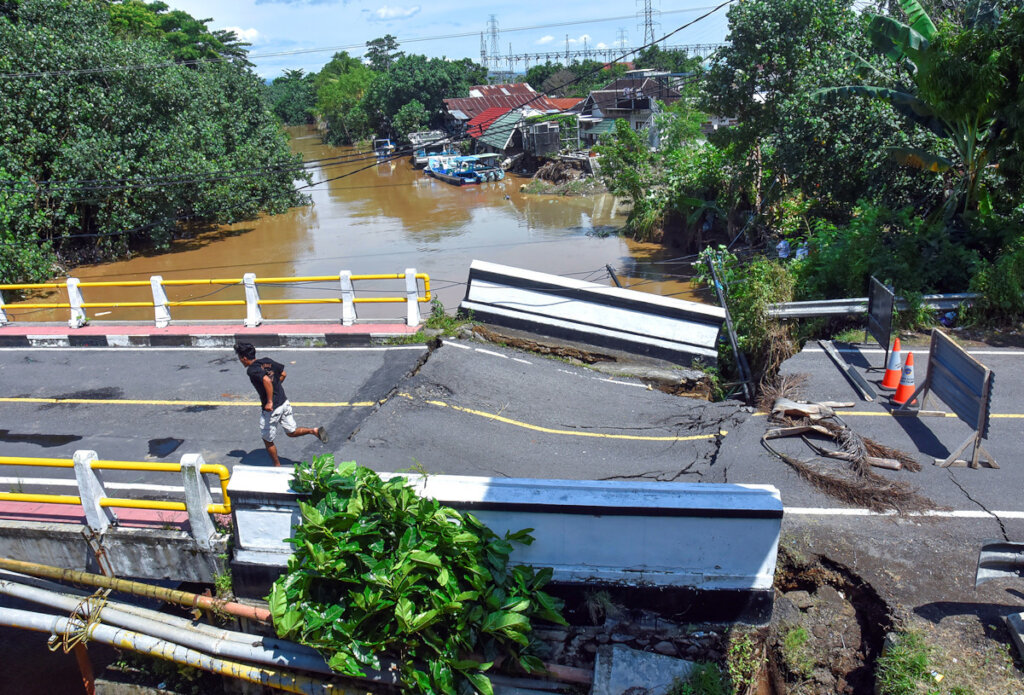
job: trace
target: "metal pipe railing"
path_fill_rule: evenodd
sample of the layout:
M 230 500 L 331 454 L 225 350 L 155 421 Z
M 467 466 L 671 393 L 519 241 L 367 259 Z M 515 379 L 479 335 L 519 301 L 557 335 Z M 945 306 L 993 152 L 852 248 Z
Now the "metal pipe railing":
M 223 278 L 180 280 L 165 280 L 160 276 L 153 276 L 148 281 L 136 280 L 112 281 L 84 281 L 71 277 L 64 283 L 18 283 L 0 284 L 0 327 L 8 322 L 2 290 L 16 291 L 66 288 L 68 296 L 67 302 L 33 302 L 18 304 L 19 309 L 69 309 L 72 314 L 68 322 L 70 328 L 80 328 L 87 322 L 86 309 L 153 308 L 157 327 L 165 327 L 171 322 L 170 307 L 246 306 L 245 326 L 253 327 L 263 322 L 259 306 L 280 305 L 343 304 L 342 323 L 350 326 L 355 320 L 354 304 L 378 304 L 405 303 L 408 307 L 406 320 L 409 325 L 419 324 L 418 304 L 432 300 L 429 276 L 407 268 L 405 273 L 354 275 L 347 271 L 331 276 L 309 276 L 257 278 L 251 272 L 240 278 Z M 276 299 L 259 299 L 258 285 L 306 283 L 312 282 L 340 282 L 341 297 Z M 203 285 L 242 286 L 245 293 L 245 300 L 169 300 L 163 288 L 170 286 L 180 286 Z M 153 297 L 152 301 L 84 301 L 82 288 L 129 288 L 150 286 Z M 355 297 L 353 281 L 400 280 L 407 282 L 402 296 L 382 297 Z M 419 284 L 422 280 L 424 295 L 419 295 Z
M 89 467 L 94 470 L 122 470 L 146 472 L 159 472 L 182 473 L 183 463 L 143 462 L 93 459 L 89 461 Z M 231 504 L 227 489 L 230 479 L 230 473 L 225 465 L 202 463 L 198 466 L 201 474 L 217 474 L 223 501 L 219 504 L 213 503 L 208 506 L 206 511 L 211 514 L 231 514 Z M 137 500 L 104 497 L 98 501 L 102 507 L 113 507 L 181 511 L 186 511 L 186 503 L 154 500 Z M 60 468 L 74 468 L 74 459 L 0 456 L 0 465 Z M 45 503 L 70 504 L 82 504 L 79 496 L 0 492 L 0 500 Z

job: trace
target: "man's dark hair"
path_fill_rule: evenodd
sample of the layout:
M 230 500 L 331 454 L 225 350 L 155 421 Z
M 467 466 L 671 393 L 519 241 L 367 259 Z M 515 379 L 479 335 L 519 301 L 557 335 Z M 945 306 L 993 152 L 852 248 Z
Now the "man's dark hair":
M 235 344 L 233 347 L 236 354 L 239 358 L 254 359 L 256 354 L 255 347 L 249 343 L 240 342 Z

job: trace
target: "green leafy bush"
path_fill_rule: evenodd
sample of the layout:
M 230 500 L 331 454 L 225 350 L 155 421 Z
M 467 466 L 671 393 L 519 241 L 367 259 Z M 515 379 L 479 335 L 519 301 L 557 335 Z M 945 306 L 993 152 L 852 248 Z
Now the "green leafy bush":
M 861 202 L 847 225 L 841 226 L 819 219 L 814 222 L 809 237 L 809 256 L 793 264 L 800 299 L 834 298 L 864 296 L 869 279 L 872 275 L 896 288 L 898 294 L 909 292 L 962 292 L 968 285 L 971 272 L 977 261 L 976 253 L 968 249 L 942 225 L 921 219 L 909 208 L 897 211 Z
M 782 361 L 793 353 L 791 327 L 769 318 L 767 309 L 769 304 L 792 301 L 794 293 L 794 277 L 785 263 L 759 256 L 744 263 L 722 247 L 715 249 L 709 247 L 702 252 L 698 263 L 693 264 L 697 274 L 695 280 L 711 286 L 713 282 L 707 267 L 707 258 L 716 259 L 716 266 L 737 335 L 740 349 L 747 357 L 754 375 L 773 373 Z M 727 343 L 720 346 L 719 357 L 722 364 L 729 365 L 734 361 Z
M 971 310 L 971 315 L 980 322 L 997 324 L 1012 321 L 1019 321 L 1024 313 L 1024 243 L 1019 242 L 1007 248 L 993 263 L 984 263 L 971 281 L 971 290 L 981 295 L 975 302 Z
M 420 498 L 401 476 L 384 481 L 374 472 L 350 462 L 336 466 L 330 455 L 296 466 L 292 489 L 311 496 L 300 504 L 303 520 L 290 542 L 296 547 L 285 574 L 276 581 L 268 598 L 278 636 L 302 642 L 321 651 L 333 669 L 348 675 L 361 675 L 364 668 L 379 669 L 384 655 L 397 660 L 405 691 L 423 693 L 492 693 L 486 672 L 498 658 L 509 659 L 527 672 L 543 671 L 543 663 L 531 653 L 531 623 L 536 619 L 562 624 L 561 603 L 541 590 L 551 577 L 551 570 L 508 565 L 513 543 L 531 544 L 530 528 L 499 537 L 469 513 L 462 514 L 431 499 Z

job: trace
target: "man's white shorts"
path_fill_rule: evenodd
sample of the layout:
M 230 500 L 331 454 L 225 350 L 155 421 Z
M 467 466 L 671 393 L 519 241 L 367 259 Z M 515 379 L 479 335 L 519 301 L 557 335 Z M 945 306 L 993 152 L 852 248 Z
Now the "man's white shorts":
M 284 429 L 286 433 L 293 432 L 296 428 L 296 424 L 290 402 L 286 400 L 281 406 L 271 412 L 264 410 L 261 411 L 260 426 L 261 435 L 264 441 L 273 442 L 277 433 L 278 426 Z

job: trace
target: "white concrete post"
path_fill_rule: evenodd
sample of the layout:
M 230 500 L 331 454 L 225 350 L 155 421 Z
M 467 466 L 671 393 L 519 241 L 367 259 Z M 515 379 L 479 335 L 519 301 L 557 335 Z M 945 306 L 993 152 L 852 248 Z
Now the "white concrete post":
M 9 322 L 4 309 L 4 303 L 2 291 L 0 291 L 0 326 L 5 325 Z
M 213 501 L 208 487 L 199 469 L 205 462 L 201 454 L 184 454 L 181 460 L 181 468 L 185 497 L 185 501 L 190 523 L 192 535 L 199 547 L 204 550 L 210 550 L 213 546 L 212 540 L 216 535 L 216 530 L 208 510 Z
M 162 276 L 152 276 L 150 279 L 152 291 L 155 316 L 155 326 L 161 328 L 168 326 L 171 322 L 171 318 L 167 302 L 168 300 L 162 284 Z
M 263 321 L 259 304 L 259 296 L 256 284 L 256 277 L 254 273 L 247 273 L 243 275 L 243 281 L 245 289 L 246 307 L 246 317 L 243 324 L 247 327 L 255 327 L 260 325 Z
M 110 509 L 101 506 L 100 502 L 106 495 L 100 474 L 90 466 L 98 457 L 95 451 L 87 450 L 79 450 L 74 453 L 73 459 L 75 474 L 82 506 L 86 517 L 86 523 L 93 532 L 102 533 L 106 531 L 109 526 L 117 521 L 116 517 Z
M 356 314 L 354 302 L 354 290 L 351 278 L 351 271 L 341 270 L 339 274 L 343 306 L 342 309 L 342 325 L 349 326 L 353 325 L 356 320 Z
M 406 268 L 405 273 L 407 304 L 407 314 L 406 321 L 408 326 L 418 326 L 420 323 L 420 316 L 418 304 L 418 289 L 416 277 L 416 270 L 413 268 Z
M 70 328 L 79 328 L 83 326 L 87 323 L 87 318 L 82 305 L 84 301 L 79 285 L 80 281 L 78 278 L 68 277 L 66 284 L 68 293 L 71 315 L 68 324 Z

